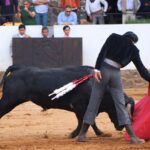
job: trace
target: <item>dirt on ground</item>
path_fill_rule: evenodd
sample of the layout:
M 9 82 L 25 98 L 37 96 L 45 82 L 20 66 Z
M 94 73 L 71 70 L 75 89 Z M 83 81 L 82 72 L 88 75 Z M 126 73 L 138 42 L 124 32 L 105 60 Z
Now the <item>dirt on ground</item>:
M 106 133 L 111 133 L 113 137 L 96 137 L 91 127 L 87 135 L 87 142 L 82 143 L 78 143 L 75 139 L 69 139 L 68 136 L 71 131 L 76 128 L 77 122 L 76 118 L 73 113 L 62 110 L 56 110 L 52 109 L 45 112 L 43 112 L 41 108 L 37 106 L 30 102 L 22 104 L 17 107 L 9 113 L 3 117 L 0 121 L 0 150 L 73 150 L 71 149 L 78 150 L 136 150 L 150 150 L 150 141 L 148 141 L 144 144 L 140 145 L 133 145 L 124 139 L 124 131 L 116 131 L 113 125 L 110 121 L 106 113 L 102 113 L 97 117 L 96 121 L 99 127 Z M 129 96 L 133 96 L 137 100 L 141 99 L 146 93 L 146 89 L 125 89 Z

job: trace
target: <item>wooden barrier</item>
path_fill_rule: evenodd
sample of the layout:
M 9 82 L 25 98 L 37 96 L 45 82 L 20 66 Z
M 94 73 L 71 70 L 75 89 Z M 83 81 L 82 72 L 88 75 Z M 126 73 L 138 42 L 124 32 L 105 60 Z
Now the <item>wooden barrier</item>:
M 75 65 L 82 65 L 82 38 L 46 38 L 48 39 L 41 38 L 31 38 L 27 39 L 23 38 L 13 38 L 12 49 L 13 55 L 13 64 L 16 64 L 30 66 L 36 66 L 41 68 L 54 67 L 72 66 Z

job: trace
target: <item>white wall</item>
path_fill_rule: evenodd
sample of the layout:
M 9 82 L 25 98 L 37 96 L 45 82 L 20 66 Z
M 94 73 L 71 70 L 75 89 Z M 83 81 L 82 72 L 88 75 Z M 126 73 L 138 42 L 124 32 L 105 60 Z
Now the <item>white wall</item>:
M 150 43 L 150 24 L 144 24 L 146 25 L 140 24 L 136 25 L 85 25 L 71 26 L 71 37 L 82 37 L 83 39 L 83 65 L 90 65 L 94 66 L 97 57 L 103 44 L 108 36 L 112 33 L 124 34 L 124 33 L 128 31 L 132 31 L 136 33 L 137 34 L 139 38 L 139 42 L 135 45 L 140 49 L 141 58 L 143 61 L 143 62 L 147 68 L 150 68 L 150 57 L 149 59 L 150 53 L 149 47 Z M 62 37 L 63 35 L 63 29 L 62 31 L 63 26 L 54 26 L 54 36 L 57 37 Z M 131 62 L 129 65 L 124 68 L 127 69 L 133 69 L 135 68 L 133 64 Z
M 16 34 L 18 33 L 18 26 L 0 26 L 0 71 L 2 71 L 6 70 L 6 68 L 12 64 L 12 37 Z M 41 37 L 41 30 L 42 26 L 27 26 L 26 29 L 26 33 L 32 37 Z
M 83 25 L 71 26 L 71 36 L 74 37 L 82 37 L 83 39 L 83 65 L 90 65 L 94 66 L 97 56 L 102 46 L 106 39 L 112 32 L 122 34 L 128 31 L 132 31 L 136 33 L 139 37 L 139 41 L 136 46 L 140 49 L 141 57 L 143 61 L 147 68 L 150 68 L 150 62 L 149 55 L 150 57 L 149 47 L 150 39 L 149 41 L 150 31 L 150 24 L 144 25 L 139 25 L 141 24 L 137 25 Z M 0 26 L 0 71 L 5 71 L 8 66 L 12 64 L 11 53 L 11 44 L 12 38 L 14 34 L 17 34 L 18 30 L 18 26 Z M 27 34 L 28 34 L 32 37 L 41 37 L 41 26 L 27 26 Z M 63 33 L 62 28 L 64 26 L 54 26 L 54 36 L 57 37 L 63 37 Z M 132 69 L 135 67 L 131 64 L 129 64 L 126 68 Z

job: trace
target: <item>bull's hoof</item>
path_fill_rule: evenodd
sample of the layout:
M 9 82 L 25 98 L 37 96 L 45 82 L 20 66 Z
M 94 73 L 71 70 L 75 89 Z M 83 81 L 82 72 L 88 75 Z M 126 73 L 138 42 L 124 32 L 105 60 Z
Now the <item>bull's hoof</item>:
M 144 144 L 145 142 L 145 140 L 143 139 L 135 138 L 131 138 L 131 139 L 130 143 L 133 144 Z
M 110 133 L 105 133 L 100 130 L 96 130 L 95 132 L 98 137 L 112 137 L 112 134 Z
M 86 139 L 85 135 L 82 135 L 77 137 L 77 142 L 86 142 Z
M 77 137 L 78 134 L 74 132 L 72 132 L 68 137 L 68 138 L 72 138 L 70 139 Z
M 96 132 L 94 133 L 98 136 L 102 136 L 100 135 L 103 134 L 103 132 L 98 129 L 94 131 Z
M 112 134 L 110 133 L 103 133 L 103 132 L 99 135 L 96 136 L 103 137 L 112 137 Z

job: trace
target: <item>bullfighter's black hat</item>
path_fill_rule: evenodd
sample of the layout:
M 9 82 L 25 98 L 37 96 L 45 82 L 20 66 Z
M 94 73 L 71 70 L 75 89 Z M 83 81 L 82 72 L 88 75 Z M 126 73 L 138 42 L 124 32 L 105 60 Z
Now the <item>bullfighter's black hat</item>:
M 138 41 L 138 36 L 134 33 L 135 32 L 130 31 L 126 32 L 125 34 L 122 34 L 130 39 L 135 43 Z

